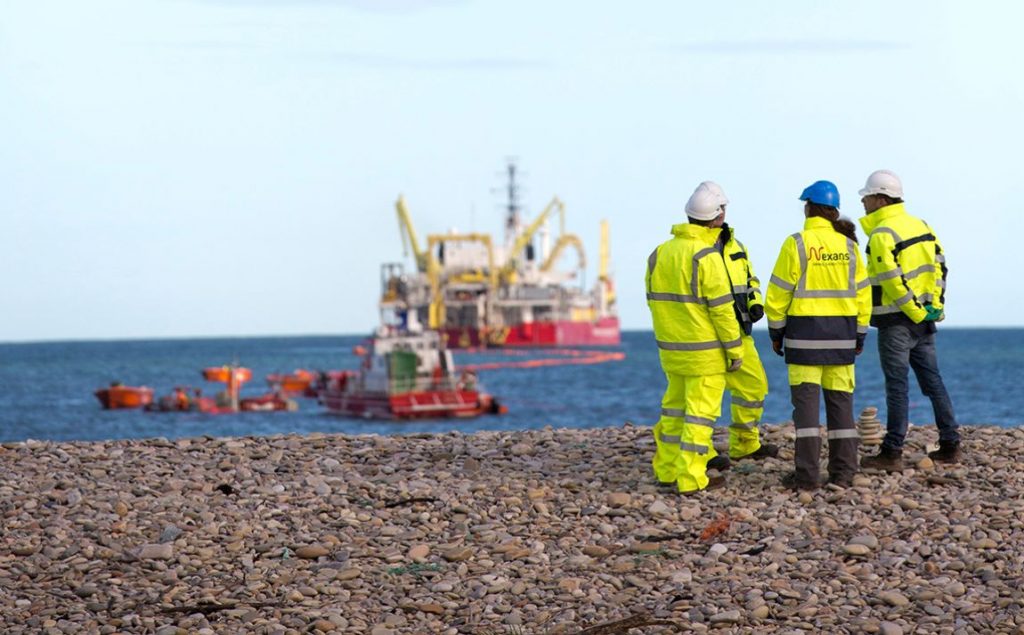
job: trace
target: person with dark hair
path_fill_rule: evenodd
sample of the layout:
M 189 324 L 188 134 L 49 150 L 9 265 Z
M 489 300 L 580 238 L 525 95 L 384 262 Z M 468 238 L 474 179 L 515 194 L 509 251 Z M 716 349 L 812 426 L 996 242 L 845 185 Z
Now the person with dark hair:
M 708 467 L 722 471 L 730 469 L 732 460 L 758 460 L 777 457 L 778 445 L 761 442 L 758 426 L 763 414 L 764 400 L 768 392 L 768 381 L 752 335 L 752 325 L 764 317 L 764 306 L 759 280 L 756 276 L 745 246 L 736 237 L 735 230 L 725 221 L 727 204 L 724 192 L 718 184 L 707 180 L 707 185 L 723 197 L 722 214 L 710 224 L 721 229 L 714 246 L 723 258 L 733 295 L 735 316 L 740 326 L 744 352 L 742 365 L 737 371 L 726 374 L 726 389 L 730 395 L 730 416 L 728 454 L 715 456 L 708 463 Z
M 930 399 L 939 433 L 939 448 L 928 455 L 934 462 L 957 463 L 960 457 L 960 438 L 951 400 L 939 372 L 935 343 L 936 323 L 944 318 L 947 266 L 942 246 L 929 226 L 923 221 L 908 214 L 904 208 L 902 183 L 897 175 L 887 170 L 878 170 L 869 175 L 865 187 L 859 191 L 866 214 L 860 221 L 869 238 L 867 248 L 868 271 L 872 281 L 872 325 L 878 329 L 879 356 L 885 379 L 887 414 L 887 431 L 878 455 L 865 457 L 862 462 L 863 468 L 902 471 L 902 450 L 908 426 L 908 369 L 913 368 L 922 392 Z
M 733 292 L 725 265 L 715 245 L 727 200 L 718 187 L 708 181 L 700 184 L 685 206 L 689 222 L 672 226 L 673 238 L 658 246 L 648 257 L 645 284 L 661 365 L 667 379 L 667 387 L 661 403 L 661 415 L 653 430 L 656 447 L 652 465 L 656 479 L 662 484 L 673 485 L 684 495 L 724 486 L 724 476 L 707 476 L 707 462 L 716 456 L 712 441 L 713 426 L 719 415 L 727 382 L 726 373 L 738 371 L 744 364 L 742 332 L 734 314 Z
M 828 482 L 843 487 L 850 486 L 857 467 L 859 435 L 853 418 L 854 360 L 862 351 L 870 318 L 870 286 L 863 261 L 858 251 L 855 227 L 851 221 L 839 216 L 839 192 L 830 181 L 817 181 L 803 191 L 799 199 L 804 202 L 805 228 L 785 239 L 769 283 L 766 305 L 766 312 L 773 351 L 786 356 L 796 432 L 795 453 L 795 472 L 784 479 L 784 484 L 795 489 L 812 490 L 820 487 L 819 469 L 821 445 L 819 414 L 819 391 L 824 391 L 829 446 Z

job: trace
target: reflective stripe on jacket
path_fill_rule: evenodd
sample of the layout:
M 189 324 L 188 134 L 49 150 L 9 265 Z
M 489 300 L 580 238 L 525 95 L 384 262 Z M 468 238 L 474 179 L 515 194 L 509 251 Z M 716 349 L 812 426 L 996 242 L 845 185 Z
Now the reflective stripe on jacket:
M 872 285 L 872 325 L 878 327 L 889 326 L 903 322 L 903 315 L 913 323 L 921 323 L 926 315 L 923 305 L 929 303 L 940 310 L 944 305 L 947 271 L 944 253 L 938 240 L 926 223 L 906 213 L 904 204 L 898 203 L 881 208 L 859 219 L 862 227 L 869 237 L 867 248 L 867 267 Z
M 810 365 L 841 365 L 854 363 L 856 349 L 867 330 L 870 318 L 870 285 L 863 262 L 855 242 L 833 229 L 830 221 L 816 216 L 806 219 L 803 231 L 792 235 L 785 240 L 769 283 L 766 306 L 770 335 L 774 341 L 783 341 L 786 363 Z
M 728 225 L 724 225 L 716 242 L 716 247 L 722 255 L 732 288 L 735 314 L 743 333 L 747 335 L 751 334 L 753 321 L 750 315 L 750 307 L 764 305 L 760 287 L 760 281 L 755 275 L 745 246 L 735 238 L 735 233 Z
M 673 238 L 656 248 L 649 257 L 645 281 L 647 297 L 662 365 L 664 371 L 684 375 L 703 375 L 725 373 L 727 360 L 742 358 L 741 332 L 734 314 L 732 291 L 723 260 L 713 245 L 720 229 L 690 224 L 679 224 L 672 227 Z

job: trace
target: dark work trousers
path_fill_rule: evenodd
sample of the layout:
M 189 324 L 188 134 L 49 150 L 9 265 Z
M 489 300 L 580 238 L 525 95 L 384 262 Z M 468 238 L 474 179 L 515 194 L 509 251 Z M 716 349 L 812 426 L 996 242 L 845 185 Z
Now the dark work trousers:
M 822 386 L 812 383 L 802 383 L 791 387 L 791 395 L 794 408 L 793 419 L 796 428 L 795 469 L 797 483 L 819 485 L 819 471 L 821 442 L 819 416 L 819 392 Z M 850 479 L 857 471 L 857 456 L 859 441 L 859 434 L 855 426 L 853 415 L 853 393 L 824 389 L 829 449 L 828 472 L 830 479 Z

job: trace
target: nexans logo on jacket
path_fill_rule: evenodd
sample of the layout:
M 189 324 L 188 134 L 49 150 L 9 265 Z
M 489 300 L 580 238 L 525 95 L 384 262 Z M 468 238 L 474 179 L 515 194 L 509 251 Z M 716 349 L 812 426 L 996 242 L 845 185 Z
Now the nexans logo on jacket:
M 848 252 L 828 251 L 821 247 L 812 247 L 809 248 L 808 253 L 812 264 L 847 264 L 850 260 L 850 255 Z

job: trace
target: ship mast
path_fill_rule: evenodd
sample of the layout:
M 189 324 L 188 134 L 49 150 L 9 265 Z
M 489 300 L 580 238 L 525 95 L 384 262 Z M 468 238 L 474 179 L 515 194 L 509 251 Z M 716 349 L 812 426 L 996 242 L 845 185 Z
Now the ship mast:
M 520 190 L 521 186 L 516 182 L 517 167 L 513 159 L 509 157 L 507 165 L 507 174 L 508 180 L 506 188 L 507 198 L 506 208 L 505 241 L 506 246 L 509 247 L 513 244 L 521 230 L 520 201 Z

